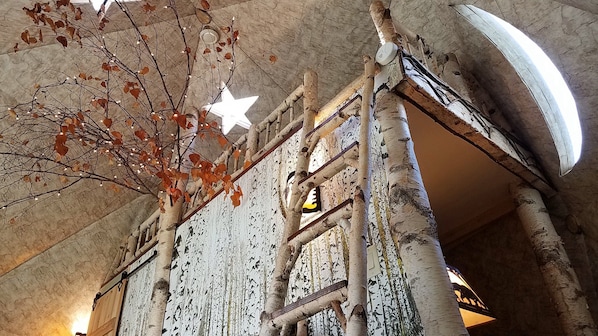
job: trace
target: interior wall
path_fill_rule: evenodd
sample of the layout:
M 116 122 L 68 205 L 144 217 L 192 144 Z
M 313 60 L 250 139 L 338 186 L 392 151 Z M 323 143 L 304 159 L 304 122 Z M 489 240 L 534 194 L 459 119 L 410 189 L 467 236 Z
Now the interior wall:
M 171 292 L 164 324 L 164 335 L 256 335 L 259 331 L 259 317 L 263 309 L 267 288 L 274 265 L 275 252 L 281 238 L 284 216 L 283 202 L 287 176 L 294 168 L 298 146 L 298 133 L 235 181 L 242 188 L 244 195 L 240 206 L 234 209 L 230 200 L 221 195 L 213 200 L 177 229 L 175 248 L 171 273 Z M 380 266 L 380 272 L 369 279 L 368 311 L 368 335 L 423 335 L 421 324 L 388 225 L 386 185 L 382 163 L 382 149 L 379 131 L 376 125 L 371 132 L 372 193 L 369 211 L 370 220 L 368 242 L 376 248 L 375 258 Z M 338 226 L 306 245 L 291 277 L 287 302 L 294 301 L 338 281 L 346 279 L 348 250 L 346 232 Z M 312 157 L 311 170 L 315 170 L 320 165 L 356 139 L 358 122 L 353 119 L 335 134 L 321 142 Z M 355 170 L 348 169 L 321 187 L 323 212 L 347 198 L 354 185 Z M 130 281 L 125 299 L 125 315 L 142 321 L 144 307 L 137 298 L 147 297 L 147 288 L 151 288 L 147 281 Z M 309 318 L 310 335 L 343 335 L 331 309 Z M 131 318 L 121 324 L 121 330 L 131 327 Z
M 135 262 L 130 268 L 136 268 L 128 277 L 127 287 L 125 292 L 118 331 L 118 335 L 128 336 L 133 335 L 143 335 L 147 326 L 148 308 L 151 303 L 151 295 L 153 287 L 153 279 L 155 271 L 156 258 L 151 258 L 148 262 L 144 263 L 137 268 Z M 147 254 L 153 254 L 156 248 L 148 250 Z
M 496 321 L 469 330 L 471 336 L 499 336 L 503 335 L 534 336 L 538 335 L 553 336 L 564 335 L 535 259 L 531 245 L 526 236 L 515 212 L 512 212 L 489 224 L 468 239 L 449 251 L 445 251 L 447 263 L 458 268 L 484 302 L 496 316 Z

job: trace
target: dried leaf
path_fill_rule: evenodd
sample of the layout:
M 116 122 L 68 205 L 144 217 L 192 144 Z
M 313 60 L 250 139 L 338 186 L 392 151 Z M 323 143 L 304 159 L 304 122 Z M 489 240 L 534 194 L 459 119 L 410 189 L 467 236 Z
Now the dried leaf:
M 149 37 L 147 35 L 143 34 L 142 33 L 141 37 L 144 41 L 148 41 Z
M 277 57 L 274 55 L 270 55 L 269 59 L 272 64 L 273 64 L 277 61 Z
M 205 48 L 203 52 L 203 54 L 207 54 L 211 53 L 211 50 L 209 48 Z
M 130 94 L 134 97 L 136 98 L 134 99 L 138 99 L 140 92 L 141 92 L 139 88 L 135 88 L 130 90 Z
M 232 54 L 229 52 L 225 54 L 224 57 L 224 58 L 228 60 L 232 59 Z
M 62 46 L 66 48 L 68 44 L 66 37 L 60 35 L 56 37 L 56 39 L 60 44 L 61 42 Z
M 71 40 L 74 36 L 75 32 L 75 28 L 72 26 L 68 26 L 65 30 L 71 38 Z
M 147 13 L 148 13 L 152 12 L 156 10 L 156 6 L 155 5 L 153 6 L 146 2 L 143 6 L 143 10 Z
M 167 106 L 166 102 L 164 101 L 163 100 L 160 104 L 160 105 L 162 108 L 166 108 Z
M 208 10 L 210 9 L 210 5 L 207 0 L 201 0 L 201 5 L 204 10 Z
M 139 74 L 144 75 L 148 73 L 149 71 L 149 67 L 145 66 L 144 68 L 139 71 Z
M 106 118 L 102 120 L 103 124 L 108 128 L 110 128 L 112 124 L 112 119 L 108 118 Z
M 24 175 L 26 176 L 22 176 L 24 177 L 22 178 L 24 182 L 29 183 L 31 183 L 31 179 L 29 175 Z
M 26 30 L 21 33 L 21 38 L 25 43 L 30 44 L 29 39 L 29 32 L 30 31 Z
M 147 134 L 143 129 L 139 129 L 134 132 L 134 134 L 141 140 L 146 140 L 147 138 Z
M 230 195 L 234 207 L 235 207 L 239 206 L 241 202 L 240 200 L 243 195 L 242 191 L 240 186 L 237 186 L 237 190 L 235 190 L 231 196 Z
M 196 153 L 193 153 L 189 155 L 189 159 L 193 164 L 195 166 L 199 166 L 201 159 L 200 155 Z
M 81 78 L 85 80 L 87 79 L 87 75 L 86 74 L 82 72 L 82 73 L 79 74 L 79 78 Z
M 233 158 L 235 159 L 239 159 L 241 151 L 242 150 L 239 149 L 235 150 L 232 154 Z
M 223 147 L 225 147 L 228 143 L 228 141 L 224 136 L 220 135 L 219 134 L 217 141 L 218 139 L 219 144 Z
M 18 118 L 17 117 L 17 113 L 12 109 L 9 109 L 8 112 L 9 116 L 13 118 L 14 119 Z
M 79 6 L 78 8 L 77 6 L 75 13 L 75 20 L 81 20 L 82 18 L 82 11 Z

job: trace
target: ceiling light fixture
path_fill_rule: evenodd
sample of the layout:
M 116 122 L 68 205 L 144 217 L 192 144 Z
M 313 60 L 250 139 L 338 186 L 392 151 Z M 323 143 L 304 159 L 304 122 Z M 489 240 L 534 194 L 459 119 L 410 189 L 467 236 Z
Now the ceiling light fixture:
M 201 41 L 208 45 L 210 45 L 214 44 L 218 42 L 220 38 L 219 33 L 215 30 L 209 27 L 206 27 L 200 31 L 200 37 Z

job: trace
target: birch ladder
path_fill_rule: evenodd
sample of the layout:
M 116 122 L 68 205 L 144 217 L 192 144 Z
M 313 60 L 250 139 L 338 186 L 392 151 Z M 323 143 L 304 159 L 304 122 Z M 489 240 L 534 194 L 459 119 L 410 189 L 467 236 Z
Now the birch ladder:
M 367 226 L 367 203 L 369 199 L 369 121 L 373 106 L 373 96 L 375 64 L 369 56 L 364 56 L 365 73 L 363 77 L 362 101 L 359 113 L 360 121 L 359 141 L 349 146 L 313 173 L 308 173 L 310 157 L 318 141 L 341 125 L 350 115 L 341 113 L 342 108 L 314 129 L 315 117 L 318 112 L 317 91 L 317 75 L 309 70 L 304 77 L 304 118 L 294 181 L 291 187 L 291 196 L 282 240 L 277 252 L 274 271 L 266 299 L 265 308 L 261 315 L 261 325 L 260 336 L 289 335 L 307 335 L 306 323 L 305 319 L 329 308 L 333 309 L 345 334 L 349 336 L 362 336 L 367 334 L 367 253 L 366 248 Z M 348 239 L 349 257 L 349 266 L 348 279 L 333 284 L 295 302 L 285 305 L 290 274 L 304 246 L 341 222 L 350 223 Z M 349 164 L 357 168 L 357 182 L 351 198 L 334 207 L 299 230 L 303 206 L 311 190 L 347 167 Z M 344 300 L 348 302 L 344 312 L 340 305 Z

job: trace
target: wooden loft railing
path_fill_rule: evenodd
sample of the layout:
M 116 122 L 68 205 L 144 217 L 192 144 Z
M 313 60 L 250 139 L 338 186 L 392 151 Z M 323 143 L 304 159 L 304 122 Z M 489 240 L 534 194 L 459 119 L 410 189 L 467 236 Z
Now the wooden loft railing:
M 239 177 L 241 173 L 250 168 L 252 163 L 256 163 L 301 128 L 303 121 L 303 106 L 297 106 L 299 101 L 303 96 L 303 84 L 294 90 L 291 94 L 260 123 L 252 126 L 246 134 L 242 136 L 218 157 L 215 161 L 216 165 L 222 163 L 227 164 L 227 172 L 234 180 Z M 316 123 L 317 136 L 324 136 L 333 125 L 344 121 L 358 112 L 360 104 L 356 105 L 362 99 L 359 91 L 363 85 L 365 78 L 362 74 L 320 109 Z M 125 239 L 120 250 L 112 272 L 108 275 L 107 280 L 123 271 L 136 260 L 156 245 L 160 211 L 157 210 Z M 216 188 L 215 195 L 211 197 L 200 190 L 194 194 L 191 202 L 188 206 L 185 217 L 188 217 L 221 192 L 222 188 Z

